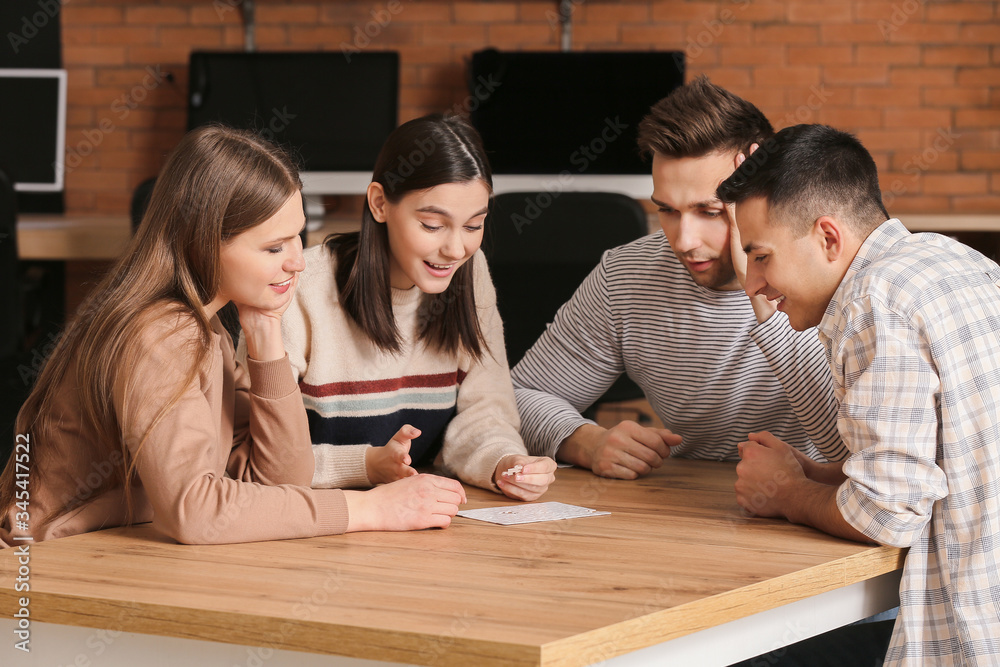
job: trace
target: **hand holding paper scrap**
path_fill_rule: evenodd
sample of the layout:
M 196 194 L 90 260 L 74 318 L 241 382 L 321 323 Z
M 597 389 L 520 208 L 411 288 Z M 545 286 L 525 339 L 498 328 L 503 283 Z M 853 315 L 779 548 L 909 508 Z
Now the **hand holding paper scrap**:
M 529 504 L 514 505 L 459 511 L 458 516 L 504 525 L 511 525 L 592 516 L 607 515 L 611 513 L 557 502 L 545 502 Z

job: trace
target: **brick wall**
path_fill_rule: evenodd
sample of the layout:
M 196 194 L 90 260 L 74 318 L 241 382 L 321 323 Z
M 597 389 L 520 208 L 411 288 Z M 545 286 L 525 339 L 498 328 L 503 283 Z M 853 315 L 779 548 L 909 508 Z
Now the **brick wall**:
M 599 2 L 587 0 L 574 6 L 574 49 L 685 49 L 691 76 L 702 73 L 755 103 L 780 127 L 798 122 L 823 122 L 858 133 L 877 159 L 890 212 L 1000 212 L 1000 1 L 830 0 L 810 2 L 762 0 L 648 1 Z M 242 47 L 239 0 L 63 0 L 64 61 L 69 73 L 67 206 L 71 211 L 125 213 L 133 186 L 158 170 L 164 153 L 178 140 L 185 128 L 188 53 L 193 49 Z M 401 120 L 453 107 L 465 97 L 463 74 L 467 54 L 489 45 L 502 49 L 556 49 L 560 38 L 555 22 L 556 1 L 341 0 L 324 2 L 257 1 L 257 38 L 259 50 L 341 50 L 343 42 L 362 48 L 399 50 L 401 57 Z

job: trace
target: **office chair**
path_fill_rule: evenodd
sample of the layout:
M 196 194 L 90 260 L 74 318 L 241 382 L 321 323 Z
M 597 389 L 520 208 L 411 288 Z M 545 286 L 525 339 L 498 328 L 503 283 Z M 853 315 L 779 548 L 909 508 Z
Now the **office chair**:
M 517 192 L 497 195 L 493 199 L 483 246 L 498 295 L 498 308 L 502 319 L 509 364 L 513 368 L 552 321 L 558 308 L 569 299 L 600 259 L 605 250 L 627 243 L 649 233 L 647 216 L 639 202 L 623 194 L 588 192 Z M 591 418 L 599 404 L 643 398 L 643 391 L 624 373 L 584 415 Z

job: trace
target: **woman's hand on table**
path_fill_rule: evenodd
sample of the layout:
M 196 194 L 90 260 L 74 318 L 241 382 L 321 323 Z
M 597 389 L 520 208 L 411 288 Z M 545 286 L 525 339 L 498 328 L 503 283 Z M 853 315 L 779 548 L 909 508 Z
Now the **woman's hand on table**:
M 556 463 L 552 458 L 521 455 L 508 455 L 501 459 L 495 470 L 493 478 L 499 489 L 507 496 L 518 500 L 531 501 L 536 499 L 543 495 L 555 478 Z M 520 466 L 520 470 L 514 471 L 517 466 Z M 511 474 L 504 474 L 509 470 Z
M 462 504 L 467 502 L 465 491 L 460 482 L 455 480 L 428 474 L 418 474 L 364 491 L 344 491 L 348 507 L 348 532 L 371 531 L 399 531 L 418 530 L 435 527 L 443 528 L 448 526 Z

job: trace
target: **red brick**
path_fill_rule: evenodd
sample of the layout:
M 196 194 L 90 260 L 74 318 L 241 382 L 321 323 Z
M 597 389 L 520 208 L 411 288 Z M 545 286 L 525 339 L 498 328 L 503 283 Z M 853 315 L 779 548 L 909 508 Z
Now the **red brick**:
M 157 28 L 146 26 L 102 26 L 95 29 L 94 40 L 95 44 L 118 45 L 147 44 L 157 43 Z
M 572 30 L 573 43 L 585 46 L 590 44 L 611 43 L 617 43 L 620 38 L 620 27 L 616 24 L 610 23 L 602 24 L 583 23 L 579 24 L 574 24 Z
M 65 45 L 63 49 L 63 59 L 66 66 L 77 65 L 120 65 L 126 62 L 126 48 L 117 46 L 75 46 Z
M 289 35 L 287 26 L 266 25 L 256 27 L 254 36 L 257 46 L 264 47 L 274 48 L 289 45 Z M 242 30 L 230 30 L 228 26 L 224 32 L 223 41 L 223 45 L 227 47 L 232 46 L 241 46 L 244 42 L 244 35 Z
M 188 24 L 194 26 L 239 26 L 242 32 L 242 14 L 238 8 L 225 4 L 217 4 L 213 2 L 200 6 L 193 6 L 190 10 L 190 16 Z M 260 7 L 258 4 L 258 12 Z
M 124 21 L 124 10 L 116 7 L 87 7 L 70 3 L 61 6 L 60 14 L 63 27 L 74 25 L 78 26 L 103 24 L 108 25 L 119 24 Z
M 826 44 L 846 43 L 851 44 L 870 43 L 885 44 L 885 37 L 876 24 L 831 24 L 820 26 L 820 42 Z
M 957 109 L 955 112 L 955 126 L 961 128 L 972 128 L 981 127 L 985 128 L 1000 127 L 1000 109 Z
M 897 153 L 893 155 L 892 166 L 893 170 L 905 173 L 912 173 L 916 170 L 923 171 L 939 171 L 954 172 L 958 170 L 958 154 L 954 151 L 947 150 L 939 151 L 930 146 L 920 153 L 912 154 Z
M 161 42 L 163 46 L 182 44 L 187 44 L 197 48 L 206 47 L 211 48 L 221 46 L 223 33 L 223 27 L 199 27 L 165 28 L 160 29 Z
M 986 106 L 990 104 L 988 88 L 974 87 L 963 88 L 953 87 L 937 87 L 933 88 L 924 88 L 923 93 L 923 105 L 931 107 L 953 107 L 960 108 L 967 107 Z
M 921 52 L 919 47 L 914 45 L 858 45 L 857 50 L 857 63 L 899 64 L 920 65 Z
M 133 150 L 148 153 L 164 153 L 175 147 L 182 137 L 183 133 L 159 129 L 129 130 L 129 147 Z
M 444 63 L 453 62 L 454 56 L 452 49 L 448 46 L 422 46 L 408 45 L 400 48 L 400 58 L 402 63 L 407 64 L 423 64 Z
M 68 127 L 77 126 L 90 126 L 94 124 L 95 120 L 95 116 L 94 109 L 89 106 L 83 107 L 77 106 L 67 107 L 67 115 L 66 122 Z
M 256 6 L 255 19 L 258 26 L 265 24 L 286 24 L 303 23 L 310 24 L 319 22 L 319 7 L 315 5 L 271 5 L 264 2 Z M 387 5 L 383 5 L 383 8 L 388 10 Z
M 959 69 L 957 79 L 959 86 L 972 86 L 983 85 L 1000 86 L 1000 68 L 994 67 L 986 67 L 982 68 L 965 68 Z
M 103 191 L 114 190 L 125 191 L 127 187 L 127 175 L 125 171 L 95 170 L 79 168 L 66 173 L 66 181 L 67 189 L 83 189 L 91 191 Z
M 128 63 L 140 65 L 152 65 L 156 64 L 167 65 L 188 64 L 190 53 L 193 49 L 193 45 L 187 44 L 177 44 L 170 46 L 153 46 L 149 47 L 133 46 L 128 48 Z
M 590 23 L 644 23 L 650 21 L 650 9 L 648 4 L 632 4 L 592 2 L 588 0 L 583 5 L 586 11 L 585 22 Z M 660 17 L 654 15 L 653 22 L 672 22 L 684 20 L 692 17 L 667 15 Z M 671 7 L 676 6 L 683 12 L 685 3 L 670 3 Z M 559 3 L 549 3 L 557 6 Z
M 955 41 L 960 44 L 979 43 L 993 45 L 1000 43 L 1000 25 L 993 23 L 987 24 L 971 24 L 963 25 Z
M 979 194 L 988 192 L 988 179 L 986 173 L 967 173 L 941 174 L 927 173 L 923 178 L 924 191 L 928 194 L 961 195 Z
M 950 2 L 945 4 L 928 4 L 926 8 L 928 20 L 945 22 L 964 21 L 987 21 L 995 17 L 995 2 Z
M 658 25 L 654 26 L 632 25 L 623 25 L 621 29 L 621 39 L 622 45 L 633 45 L 642 44 L 664 49 L 674 49 L 682 46 L 687 43 L 684 39 L 684 29 L 680 24 L 673 25 Z
M 789 46 L 787 52 L 788 63 L 792 65 L 844 65 L 854 62 L 854 47 L 847 45 L 841 46 Z
M 921 102 L 921 89 L 917 87 L 894 87 L 890 88 L 858 87 L 854 91 L 854 98 L 855 104 L 863 106 L 872 106 L 880 108 L 889 107 L 919 107 Z
M 704 73 L 708 75 L 712 82 L 722 87 L 741 86 L 751 86 L 751 71 L 749 68 L 727 67 L 715 67 L 706 69 Z M 702 72 L 692 72 L 691 77 L 695 76 Z
M 861 109 L 830 107 L 825 106 L 817 110 L 818 122 L 849 131 L 864 127 L 869 128 L 877 128 L 882 127 L 882 112 L 877 109 Z
M 956 81 L 956 73 L 954 68 L 937 67 L 939 68 L 894 66 L 890 70 L 889 80 L 892 85 L 905 85 L 914 84 L 922 86 L 943 86 L 954 85 Z
M 958 40 L 959 26 L 953 23 L 918 23 L 914 21 L 908 21 L 894 31 L 888 34 L 889 43 L 914 43 L 923 45 L 934 44 L 953 44 Z
M 139 152 L 131 151 L 102 151 L 99 156 L 97 162 L 101 169 L 119 169 L 132 171 L 138 168 L 144 167 L 149 162 L 148 157 Z
M 758 44 L 808 44 L 813 45 L 819 43 L 820 31 L 816 26 L 790 25 L 765 25 L 756 29 L 754 33 L 754 42 Z
M 150 6 L 126 7 L 125 19 L 128 23 L 164 25 L 178 25 L 187 24 L 189 19 L 188 10 L 180 7 Z
M 766 22 L 784 22 L 787 18 L 787 3 L 783 2 L 769 2 L 753 0 L 751 3 L 744 0 L 737 5 L 735 10 L 738 20 L 743 21 Z
M 1000 195 L 985 195 L 983 196 L 958 196 L 951 199 L 952 208 L 955 212 L 964 213 L 993 213 L 1000 212 Z
M 912 127 L 921 127 L 932 128 L 943 127 L 947 128 L 952 126 L 952 114 L 950 110 L 927 109 L 886 109 L 885 114 L 885 123 L 887 127 L 897 127 L 901 128 Z
M 64 46 L 71 45 L 75 46 L 80 45 L 90 45 L 94 43 L 94 29 L 89 26 L 80 27 L 63 25 L 62 30 L 62 43 Z
M 554 43 L 557 39 L 557 32 L 548 25 L 538 24 L 528 24 L 511 23 L 507 24 L 492 24 L 488 26 L 488 43 L 499 48 L 522 47 L 531 47 L 543 44 Z
M 1000 150 L 994 151 L 970 151 L 966 150 L 961 152 L 961 168 L 964 170 L 987 170 L 1000 171 Z
M 925 214 L 929 212 L 947 212 L 949 209 L 949 198 L 942 196 L 922 196 L 905 195 L 893 198 L 890 206 L 887 200 L 887 208 L 890 215 L 896 217 L 901 214 L 910 213 L 914 213 Z M 905 217 L 903 221 L 905 225 Z
M 688 24 L 684 27 L 685 33 L 685 43 L 689 49 L 694 45 L 703 47 L 714 44 L 741 45 L 751 45 L 754 32 L 750 25 L 733 23 L 728 25 L 718 24 L 712 24 L 708 25 L 704 22 L 694 22 Z
M 912 173 L 892 172 L 879 172 L 879 184 L 884 197 L 888 197 L 897 198 L 904 195 L 918 194 L 922 192 L 922 182 L 923 172 Z
M 915 12 L 908 14 L 902 10 L 900 0 L 885 0 L 867 1 L 863 0 L 855 3 L 855 18 L 856 22 L 874 23 L 883 23 L 886 30 L 891 29 L 889 26 L 895 27 L 894 22 L 901 23 L 907 20 L 923 20 L 923 6 L 918 7 Z M 912 2 L 907 9 L 913 9 Z
M 788 22 L 793 23 L 813 23 L 817 24 L 844 23 L 852 20 L 852 8 L 850 4 L 845 2 L 816 2 L 815 3 L 790 2 L 788 9 Z
M 767 67 L 761 66 L 753 69 L 753 80 L 756 85 L 768 85 L 785 87 L 790 86 L 806 86 L 820 83 L 820 68 L 815 66 L 777 67 Z
M 430 24 L 423 26 L 423 44 L 428 45 L 444 45 L 451 46 L 464 45 L 482 49 L 487 43 L 485 26 L 471 25 Z
M 430 2 L 423 0 L 408 0 L 401 3 L 402 9 L 394 16 L 393 21 L 420 23 L 445 22 L 452 22 L 452 4 L 448 2 Z M 322 7 L 323 19 L 333 23 L 337 23 L 336 14 L 336 7 L 341 6 L 336 2 L 333 11 L 329 11 L 326 7 Z M 370 13 L 366 13 L 366 21 L 371 18 Z
M 864 129 L 858 131 L 857 136 L 869 150 L 901 150 L 922 148 L 921 133 L 918 129 L 907 129 L 892 128 L 888 129 Z
M 691 2 L 652 2 L 652 21 L 657 22 L 686 21 L 716 21 L 731 22 L 743 18 L 740 6 L 727 3 L 711 2 Z
M 883 84 L 888 82 L 889 67 L 885 65 L 855 65 L 851 66 L 826 66 L 823 71 L 823 81 L 834 84 Z
M 773 46 L 723 46 L 719 48 L 720 64 L 725 65 L 783 65 L 785 61 L 785 48 Z M 792 61 L 791 64 L 801 64 Z
M 928 46 L 924 47 L 923 60 L 924 64 L 932 66 L 939 65 L 945 66 L 978 65 L 988 65 L 990 61 L 990 48 L 986 46 L 961 46 L 939 47 Z

